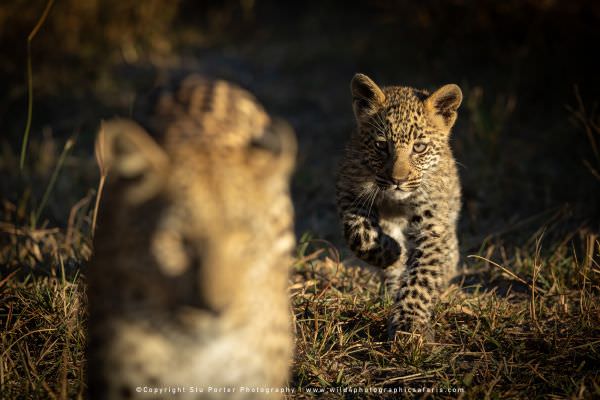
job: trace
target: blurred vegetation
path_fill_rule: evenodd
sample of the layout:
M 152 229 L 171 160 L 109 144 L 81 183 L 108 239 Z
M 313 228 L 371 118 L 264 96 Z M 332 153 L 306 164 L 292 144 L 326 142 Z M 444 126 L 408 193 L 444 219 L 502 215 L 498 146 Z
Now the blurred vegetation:
M 0 315 L 1 332 L 0 391 L 4 397 L 73 398 L 84 394 L 85 265 L 91 254 L 92 215 L 98 186 L 98 169 L 93 157 L 93 140 L 101 118 L 135 115 L 140 103 L 167 77 L 193 71 L 233 80 L 253 91 L 269 110 L 290 120 L 299 138 L 298 166 L 293 182 L 297 234 L 303 238 L 290 284 L 298 339 L 292 386 L 311 386 L 419 384 L 466 387 L 465 398 L 524 398 L 524 389 L 538 397 L 589 398 L 600 395 L 598 303 L 600 299 L 600 133 L 598 57 L 600 2 L 582 0 L 434 1 L 422 2 L 379 0 L 358 6 L 331 1 L 287 4 L 267 0 L 173 1 L 56 0 L 31 43 L 33 106 L 31 133 L 24 170 L 19 170 L 19 152 L 27 119 L 27 40 L 49 3 L 45 0 L 16 0 L 0 3 Z M 334 172 L 353 125 L 348 85 L 353 72 L 366 72 L 379 83 L 408 85 L 430 89 L 452 81 L 460 85 L 465 96 L 452 140 L 463 183 L 463 212 L 459 230 L 466 273 L 440 304 L 434 326 L 440 343 L 432 348 L 410 337 L 387 342 L 384 323 L 392 308 L 381 297 L 379 276 L 357 269 L 340 236 L 334 202 Z
M 130 61 L 150 52 L 168 53 L 171 49 L 171 43 L 167 38 L 170 27 L 177 12 L 179 4 L 178 0 L 148 0 L 143 3 L 109 0 L 64 0 L 53 2 L 50 16 L 42 26 L 40 34 L 35 38 L 34 51 L 37 87 L 47 93 L 57 89 L 58 85 L 67 86 L 74 91 L 82 88 L 72 85 L 73 81 L 78 83 L 93 80 L 106 68 L 122 57 Z M 44 0 L 17 0 L 3 3 L 0 7 L 0 50 L 5 57 L 0 65 L 0 72 L 3 76 L 3 84 L 10 84 L 12 90 L 19 86 L 14 84 L 23 79 L 23 66 L 26 55 L 25 39 L 36 24 L 48 2 Z

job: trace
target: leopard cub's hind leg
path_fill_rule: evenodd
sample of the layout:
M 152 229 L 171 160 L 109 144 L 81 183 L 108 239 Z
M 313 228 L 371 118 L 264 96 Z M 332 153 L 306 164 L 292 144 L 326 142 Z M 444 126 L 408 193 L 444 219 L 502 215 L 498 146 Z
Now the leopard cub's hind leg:
M 430 208 L 417 209 L 410 222 L 406 231 L 407 253 L 405 268 L 401 268 L 393 265 L 386 271 L 386 285 L 394 300 L 395 310 L 389 325 L 389 334 L 392 338 L 398 331 L 407 332 L 416 332 L 423 335 L 429 340 L 433 340 L 433 329 L 432 313 L 434 305 L 441 293 L 447 285 L 450 277 L 455 269 L 458 258 L 458 246 L 455 231 L 442 221 L 437 219 Z

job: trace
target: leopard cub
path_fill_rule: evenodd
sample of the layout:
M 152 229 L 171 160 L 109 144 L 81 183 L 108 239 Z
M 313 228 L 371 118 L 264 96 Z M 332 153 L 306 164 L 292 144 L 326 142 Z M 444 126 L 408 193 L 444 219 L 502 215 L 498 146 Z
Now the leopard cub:
M 389 334 L 393 337 L 397 331 L 414 332 L 429 336 L 433 305 L 455 272 L 459 257 L 456 226 L 461 206 L 461 190 L 455 161 L 449 145 L 450 131 L 457 118 L 457 110 L 462 100 L 462 91 L 454 84 L 445 85 L 433 93 L 402 86 L 380 87 L 364 74 L 356 74 L 351 83 L 353 107 L 358 129 L 349 142 L 339 168 L 337 183 L 337 203 L 346 241 L 353 252 L 361 259 L 376 267 L 386 268 L 384 274 L 387 291 L 393 298 L 396 310 L 389 324 Z

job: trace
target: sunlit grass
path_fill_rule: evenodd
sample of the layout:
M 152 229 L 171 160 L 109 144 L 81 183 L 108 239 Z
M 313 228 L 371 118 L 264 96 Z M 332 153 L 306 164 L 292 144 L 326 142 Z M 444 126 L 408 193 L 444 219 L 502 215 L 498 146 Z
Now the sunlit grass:
M 381 283 L 370 273 L 347 267 L 328 257 L 311 260 L 296 268 L 292 293 L 297 329 L 297 353 L 293 383 L 299 387 L 323 387 L 410 386 L 416 382 L 420 386 L 465 388 L 464 398 L 483 398 L 493 393 L 496 398 L 522 397 L 525 390 L 535 395 L 552 393 L 560 397 L 579 396 L 583 393 L 600 395 L 600 372 L 596 367 L 600 361 L 600 243 L 595 235 L 586 237 L 586 243 L 580 255 L 565 243 L 556 250 L 563 256 L 541 255 L 540 241 L 531 249 L 523 248 L 519 261 L 515 259 L 500 269 L 493 263 L 480 259 L 470 263 L 470 273 L 481 277 L 479 282 L 451 286 L 437 306 L 434 322 L 436 343 L 425 343 L 417 337 L 400 337 L 390 343 L 386 336 L 386 321 L 391 312 L 391 304 L 381 299 Z M 481 278 L 490 272 L 496 285 Z M 507 290 L 498 291 L 501 278 Z M 528 267 L 515 267 L 517 263 Z
M 545 186 L 552 181 L 555 189 L 582 178 L 571 174 L 573 167 L 549 158 L 568 148 L 585 151 L 579 162 L 592 179 L 580 183 L 592 194 L 600 170 L 598 114 L 577 95 L 568 113 L 575 125 L 571 131 L 532 132 L 527 143 L 520 135 L 527 129 L 512 119 L 522 109 L 509 85 L 496 93 L 489 89 L 464 60 L 459 60 L 465 75 L 478 84 L 462 86 L 465 96 L 457 129 L 451 139 L 463 172 L 465 228 L 460 232 L 465 270 L 437 304 L 432 323 L 436 342 L 428 343 L 415 335 L 388 340 L 386 322 L 393 311 L 377 273 L 356 267 L 340 244 L 332 245 L 315 234 L 301 236 L 288 282 L 297 344 L 290 385 L 299 391 L 293 398 L 319 397 L 304 390 L 310 387 L 335 391 L 339 388 L 384 388 L 405 387 L 462 388 L 464 393 L 437 394 L 449 398 L 600 398 L 600 242 L 592 203 L 544 206 Z M 158 1 L 138 16 L 135 3 L 127 4 L 97 31 L 84 30 L 98 15 L 72 6 L 78 1 L 57 2 L 52 12 L 70 18 L 45 30 L 35 39 L 54 43 L 60 35 L 73 39 L 64 43 L 64 53 L 48 46 L 30 46 L 53 4 L 48 1 L 28 39 L 24 89 L 25 131 L 6 132 L 20 139 L 20 152 L 1 142 L 0 173 L 9 190 L 0 197 L 0 398 L 82 398 L 85 391 L 86 293 L 85 267 L 92 254 L 91 243 L 106 173 L 100 149 L 96 149 L 100 180 L 89 149 L 67 140 L 62 152 L 53 150 L 48 157 L 36 153 L 48 148 L 33 127 L 33 78 L 32 49 L 38 52 L 35 82 L 53 87 L 53 76 L 76 89 L 87 89 L 81 80 L 92 86 L 87 75 L 95 64 L 116 66 L 116 58 L 130 67 L 140 58 L 143 37 L 168 53 L 167 35 L 176 11 L 175 2 Z M 326 92 L 333 88 L 329 77 L 347 72 L 326 71 L 345 62 L 359 66 L 388 72 L 388 77 L 416 78 L 392 72 L 407 61 L 395 59 L 387 45 L 371 49 L 376 36 L 334 50 L 328 41 L 306 44 L 306 54 L 284 53 L 289 43 L 276 42 L 275 51 L 262 41 L 241 51 L 251 66 L 270 64 L 269 55 L 305 77 L 274 69 L 281 81 L 271 79 L 273 103 L 292 115 L 305 134 L 317 127 L 326 132 L 312 148 L 316 153 L 297 174 L 298 187 L 310 198 L 323 196 L 323 165 L 312 162 L 332 157 L 320 147 L 348 134 L 351 124 L 325 123 L 336 114 L 342 100 Z M 437 67 L 419 72 L 432 85 L 447 59 L 426 60 Z M 319 208 L 318 213 L 297 212 L 298 218 L 321 218 L 336 211 Z M 64 54 L 86 61 L 63 70 Z M 95 71 L 114 87 L 111 96 L 123 88 L 101 70 Z M 195 25 L 185 28 L 206 43 L 208 36 Z M 591 210 L 584 217 L 570 218 L 574 206 Z M 233 11 L 227 9 L 212 18 L 233 21 Z M 232 72 L 259 78 L 257 71 L 239 70 L 237 64 Z M 531 162 L 541 153 L 551 168 Z M 352 398 L 380 398 L 380 394 L 345 396 Z M 213 33 L 223 43 L 230 39 L 217 30 Z M 345 31 L 334 43 L 350 42 Z M 376 67 L 371 59 L 379 54 L 382 62 Z M 534 211 L 515 208 L 514 203 L 531 207 Z M 7 6 L 16 19 L 24 16 Z M 367 49 L 361 58 L 352 52 Z M 341 149 L 342 143 L 323 147 Z M 560 118 L 542 115 L 555 123 Z M 425 14 L 414 20 L 426 22 Z M 55 118 L 47 124 L 61 124 Z M 135 14 L 137 24 L 128 20 Z M 329 200 L 310 204 L 330 204 Z

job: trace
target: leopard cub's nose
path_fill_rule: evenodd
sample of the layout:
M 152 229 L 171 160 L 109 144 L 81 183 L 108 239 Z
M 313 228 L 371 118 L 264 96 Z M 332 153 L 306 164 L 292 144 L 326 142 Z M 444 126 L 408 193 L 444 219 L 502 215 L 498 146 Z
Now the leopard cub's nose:
M 392 190 L 397 191 L 403 191 L 402 187 L 403 181 L 399 180 L 393 180 L 392 189 Z

